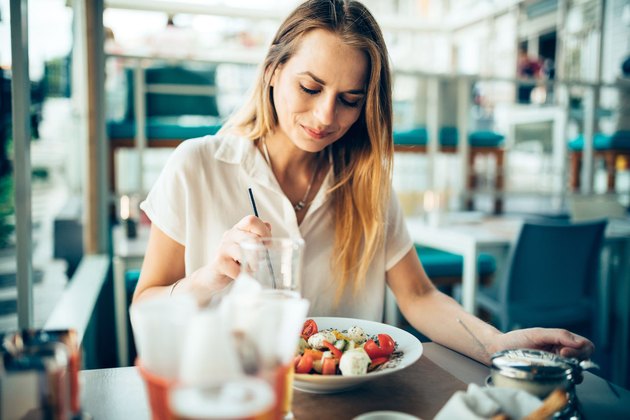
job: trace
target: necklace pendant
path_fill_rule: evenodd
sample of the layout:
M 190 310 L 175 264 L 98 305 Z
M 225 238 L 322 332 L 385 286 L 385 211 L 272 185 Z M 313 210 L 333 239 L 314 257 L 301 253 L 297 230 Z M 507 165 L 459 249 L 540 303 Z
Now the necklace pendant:
M 294 204 L 294 209 L 296 212 L 302 210 L 306 205 L 307 204 L 303 201 L 301 199 L 295 206 Z

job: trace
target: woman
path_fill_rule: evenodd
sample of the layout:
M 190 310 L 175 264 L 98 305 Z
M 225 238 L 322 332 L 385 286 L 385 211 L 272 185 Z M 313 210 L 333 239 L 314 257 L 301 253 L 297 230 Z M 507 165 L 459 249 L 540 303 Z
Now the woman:
M 311 301 L 311 316 L 348 316 L 381 321 L 386 281 L 391 288 L 406 319 L 429 338 L 488 364 L 488 354 L 505 348 L 534 347 L 560 352 L 564 356 L 588 357 L 594 348 L 588 340 L 563 330 L 531 329 L 503 334 L 466 312 L 455 301 L 434 288 L 419 262 L 395 196 L 391 191 L 391 169 L 393 152 L 391 83 L 385 44 L 379 27 L 365 7 L 356 1 L 312 0 L 302 4 L 283 22 L 271 45 L 249 102 L 229 120 L 218 136 L 186 141 L 175 151 L 142 207 L 153 222 L 148 248 L 134 300 L 157 294 L 192 292 L 202 305 L 239 275 L 239 241 L 249 237 L 300 236 L 305 240 L 303 295 Z M 247 190 L 250 185 L 254 191 L 260 218 L 252 216 Z M 485 348 L 476 345 L 457 322 L 459 317 L 483 343 Z

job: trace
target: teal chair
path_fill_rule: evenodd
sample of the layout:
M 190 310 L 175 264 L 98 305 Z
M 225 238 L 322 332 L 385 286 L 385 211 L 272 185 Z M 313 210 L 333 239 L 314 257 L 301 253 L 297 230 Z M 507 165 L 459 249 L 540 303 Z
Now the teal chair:
M 499 214 L 503 212 L 503 202 L 501 194 L 504 188 L 504 147 L 503 147 L 505 136 L 497 132 L 489 130 L 478 130 L 469 133 L 468 138 L 470 147 L 468 156 L 467 169 L 468 173 L 467 184 L 468 191 L 473 191 L 477 189 L 479 182 L 474 170 L 474 165 L 475 159 L 479 156 L 492 156 L 496 162 L 496 172 L 494 182 L 494 190 L 499 193 L 495 196 L 493 210 L 495 214 Z M 444 153 L 455 153 L 459 139 L 458 131 L 456 127 L 442 127 L 439 132 L 441 149 Z M 474 202 L 472 197 L 466 198 L 466 210 L 474 210 Z
M 476 302 L 479 308 L 489 313 L 501 331 L 529 327 L 563 327 L 594 336 L 597 296 L 597 281 L 599 262 L 607 220 L 578 223 L 550 219 L 525 222 L 510 253 L 506 276 L 489 287 L 481 287 L 477 294 Z
M 428 276 L 436 286 L 443 288 L 449 288 L 456 284 L 461 283 L 463 268 L 463 256 L 452 253 L 418 245 L 415 245 L 416 252 Z M 488 284 L 489 280 L 496 270 L 496 259 L 490 254 L 484 253 L 480 253 L 477 260 L 478 273 L 481 279 L 481 283 Z
M 615 192 L 617 165 L 618 158 L 623 157 L 630 163 L 630 131 L 617 131 L 611 134 L 596 133 L 593 139 L 593 145 L 594 157 L 603 159 L 607 174 L 607 190 L 610 194 Z M 578 191 L 580 187 L 580 177 L 582 158 L 582 153 L 584 146 L 584 140 L 583 135 L 580 135 L 569 142 L 568 146 L 570 154 L 570 185 L 573 191 Z
M 208 67 L 203 69 L 181 66 L 168 65 L 145 68 L 145 83 L 148 90 L 145 97 L 146 108 L 145 127 L 148 148 L 173 148 L 186 139 L 194 138 L 216 133 L 222 126 L 218 108 L 216 94 L 211 94 L 206 91 L 197 93 L 189 91 L 198 87 L 209 88 L 215 87 L 216 67 Z M 111 186 L 115 185 L 115 174 L 114 159 L 116 150 L 120 148 L 131 148 L 135 146 L 136 126 L 136 117 L 134 107 L 134 77 L 132 69 L 126 69 L 127 93 L 125 117 L 121 120 L 107 121 L 107 132 L 109 140 Z M 169 90 L 174 87 L 180 87 L 186 94 L 167 93 L 159 92 L 163 89 Z
M 494 201 L 493 213 L 498 214 L 503 212 L 503 202 L 501 194 L 504 188 L 504 135 L 490 130 L 479 130 L 469 133 L 468 138 L 470 149 L 467 165 L 468 176 L 467 181 L 467 190 L 473 192 L 479 185 L 474 169 L 474 162 L 477 156 L 488 155 L 493 156 L 496 162 L 496 173 L 494 181 L 494 187 L 497 194 Z M 414 152 L 427 153 L 428 133 L 425 127 L 420 126 L 412 129 L 404 130 L 395 130 L 393 135 L 395 151 L 400 152 Z M 457 127 L 440 127 L 439 136 L 440 151 L 446 153 L 456 153 L 459 137 Z M 470 196 L 466 201 L 466 210 L 474 210 L 474 201 Z
M 208 134 L 216 133 L 221 124 L 216 95 L 205 92 L 176 94 L 172 93 L 163 93 L 151 89 L 180 87 L 182 91 L 197 87 L 215 88 L 216 69 L 212 67 L 205 69 L 190 68 L 182 66 L 160 66 L 145 69 L 145 82 L 147 87 L 146 100 L 146 129 L 149 147 L 160 147 L 159 141 L 183 140 Z M 115 142 L 124 139 L 133 139 L 136 133 L 136 120 L 134 104 L 134 87 L 135 83 L 132 70 L 126 70 L 127 87 L 126 114 L 122 121 L 109 121 L 107 126 L 110 139 Z
M 414 127 L 416 128 L 405 130 L 394 130 L 393 136 L 395 149 L 397 151 L 426 152 L 428 140 L 428 133 L 426 127 Z

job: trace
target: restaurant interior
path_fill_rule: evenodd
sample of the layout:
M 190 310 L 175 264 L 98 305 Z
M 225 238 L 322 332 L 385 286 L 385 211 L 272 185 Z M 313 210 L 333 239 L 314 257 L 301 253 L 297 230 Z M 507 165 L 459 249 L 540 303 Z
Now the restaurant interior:
M 626 0 L 363 0 L 383 30 L 392 70 L 394 163 L 391 182 L 422 265 L 437 288 L 458 300 L 464 308 L 504 332 L 523 327 L 566 328 L 590 339 L 597 347 L 591 359 L 598 368 L 579 367 L 569 400 L 587 418 L 630 418 L 630 84 L 630 3 Z M 71 415 L 53 418 L 126 418 L 162 418 L 148 378 L 138 367 L 139 351 L 129 313 L 152 223 L 139 207 L 175 148 L 185 140 L 214 134 L 247 97 L 276 28 L 300 0 L 0 0 L 0 334 L 5 336 L 2 352 L 7 361 L 7 338 L 17 331 L 70 331 L 81 355 L 76 374 L 81 391 L 72 390 Z M 488 367 L 429 340 L 407 322 L 390 290 L 383 301 L 383 326 L 407 333 L 422 343 L 418 362 L 339 394 L 297 379 L 292 408 L 295 418 L 353 418 L 369 411 L 390 410 L 433 419 L 455 393 L 475 384 L 483 388 L 499 385 Z M 11 382 L 8 365 L 0 369 L 0 418 L 19 418 L 8 406 L 30 391 Z

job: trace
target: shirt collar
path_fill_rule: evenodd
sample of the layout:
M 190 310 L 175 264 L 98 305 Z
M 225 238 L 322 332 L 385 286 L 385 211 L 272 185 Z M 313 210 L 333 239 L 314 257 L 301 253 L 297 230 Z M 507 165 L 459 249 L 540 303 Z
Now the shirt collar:
M 240 164 L 252 180 L 252 181 L 264 186 L 281 191 L 276 179 L 275 178 L 264 157 L 257 148 L 254 141 L 244 137 L 227 133 L 219 138 L 220 144 L 216 151 L 214 156 L 216 160 L 231 164 Z M 306 216 L 314 212 L 326 202 L 330 197 L 328 191 L 334 184 L 334 172 L 332 166 L 330 166 L 322 185 L 310 205 Z

